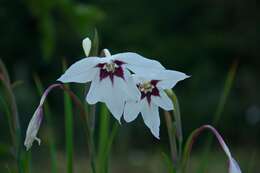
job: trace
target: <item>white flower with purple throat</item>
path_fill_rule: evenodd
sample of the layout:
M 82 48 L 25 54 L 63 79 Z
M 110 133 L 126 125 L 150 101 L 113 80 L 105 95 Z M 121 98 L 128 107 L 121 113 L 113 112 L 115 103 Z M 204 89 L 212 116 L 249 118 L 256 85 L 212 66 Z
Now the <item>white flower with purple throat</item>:
M 110 53 L 107 49 L 104 49 L 105 57 L 87 57 L 76 62 L 77 63 L 72 64 L 58 80 L 59 81 L 65 83 L 71 82 L 82 83 L 86 83 L 91 81 L 91 85 L 85 100 L 90 104 L 95 104 L 98 102 L 104 102 L 114 117 L 120 122 L 123 113 L 125 102 L 129 100 L 138 100 L 141 95 L 133 80 L 131 76 L 131 72 L 138 74 L 148 74 L 151 72 L 165 69 L 158 61 L 152 60 L 145 58 L 138 54 L 129 52 L 112 55 Z M 83 40 L 83 47 L 85 51 L 86 57 L 88 55 L 90 48 L 90 41 L 88 38 L 87 41 Z
M 160 107 L 168 111 L 173 109 L 173 104 L 171 100 L 167 95 L 164 90 L 173 88 L 177 82 L 185 79 L 188 77 L 190 77 L 185 74 L 177 71 L 169 70 L 161 70 L 156 72 L 152 72 L 148 75 L 133 75 L 134 81 L 138 88 L 141 95 L 137 101 L 127 101 L 125 106 L 124 113 L 124 119 L 128 122 L 135 120 L 140 112 L 146 125 L 150 130 L 155 137 L 159 139 L 159 129 L 160 125 L 159 108 Z

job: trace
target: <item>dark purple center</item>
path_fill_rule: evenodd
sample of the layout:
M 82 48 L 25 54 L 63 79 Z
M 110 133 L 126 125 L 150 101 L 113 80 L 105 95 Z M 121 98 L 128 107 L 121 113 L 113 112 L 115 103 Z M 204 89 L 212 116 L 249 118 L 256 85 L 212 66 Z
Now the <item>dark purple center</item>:
M 109 77 L 111 80 L 113 84 L 114 81 L 114 76 L 120 77 L 120 78 L 124 79 L 124 72 L 122 66 L 124 64 L 126 64 L 124 62 L 116 60 L 115 60 L 110 63 L 101 63 L 95 66 L 99 68 L 100 68 L 100 72 L 99 76 L 100 80 L 101 81 L 106 78 Z
M 148 83 L 144 84 L 138 84 L 137 86 L 141 92 L 141 99 L 142 99 L 146 98 L 150 106 L 151 100 L 151 96 L 160 96 L 158 88 L 156 86 L 159 81 L 160 80 L 152 80 Z

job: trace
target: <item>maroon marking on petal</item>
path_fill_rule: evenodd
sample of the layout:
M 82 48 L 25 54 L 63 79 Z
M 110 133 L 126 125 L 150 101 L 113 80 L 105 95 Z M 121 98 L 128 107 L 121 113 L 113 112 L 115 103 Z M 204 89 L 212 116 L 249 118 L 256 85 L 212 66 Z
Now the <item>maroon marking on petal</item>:
M 127 64 L 125 62 L 117 60 L 114 60 L 116 61 L 112 61 L 119 66 L 124 65 L 122 64 Z
M 146 96 L 147 95 L 143 92 L 141 92 L 141 99 L 145 98 Z
M 99 73 L 100 81 L 104 79 L 109 76 L 109 73 L 104 69 L 100 69 L 100 75 Z
M 159 81 L 160 80 L 151 80 L 151 82 L 150 83 L 154 86 L 156 86 Z
M 96 65 L 96 67 L 103 68 L 105 64 L 106 63 L 100 63 Z
M 108 72 L 109 74 L 110 79 L 112 83 L 113 86 L 114 83 L 114 74 L 112 72 Z
M 114 73 L 114 75 L 120 77 L 125 80 L 124 76 L 124 72 L 121 66 L 117 68 L 116 69 Z
M 151 96 L 159 96 L 160 98 L 160 94 L 158 88 L 156 86 L 159 81 L 160 80 L 151 80 L 150 82 L 154 87 L 151 92 L 146 92 L 146 93 L 142 91 L 141 92 L 141 100 L 145 98 L 146 98 L 149 105 L 151 104 Z M 141 85 L 137 85 L 138 89 L 140 86 Z
M 126 64 L 125 63 L 121 61 L 116 60 L 112 63 L 114 63 L 118 65 L 117 69 L 116 67 L 114 72 L 109 72 L 105 69 L 102 68 L 107 64 L 105 63 L 100 63 L 95 66 L 99 68 L 100 68 L 100 72 L 99 76 L 100 80 L 101 81 L 109 76 L 110 79 L 113 85 L 114 81 L 114 76 L 120 77 L 125 80 L 124 76 L 124 72 L 122 67 L 121 66 L 122 64 Z
M 154 87 L 152 90 L 151 95 L 156 96 L 160 96 L 159 91 L 157 87 Z
M 146 98 L 148 102 L 148 103 L 150 107 L 151 101 L 151 97 L 152 95 L 149 91 L 146 95 Z

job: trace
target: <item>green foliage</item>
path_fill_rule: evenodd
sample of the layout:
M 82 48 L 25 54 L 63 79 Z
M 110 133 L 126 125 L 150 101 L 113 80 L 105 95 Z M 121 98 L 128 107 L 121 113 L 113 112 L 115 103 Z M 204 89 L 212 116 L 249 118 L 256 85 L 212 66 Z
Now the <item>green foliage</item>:
M 42 56 L 46 62 L 50 62 L 55 54 L 55 50 L 57 46 L 57 40 L 60 40 L 57 37 L 59 31 L 58 30 L 60 26 L 57 24 L 61 21 L 56 20 L 60 17 L 65 18 L 65 25 L 69 26 L 75 33 L 81 37 L 87 36 L 85 34 L 91 32 L 96 24 L 102 20 L 103 20 L 104 16 L 103 12 L 98 8 L 94 6 L 88 5 L 81 3 L 76 3 L 73 1 L 61 0 L 53 1 L 39 0 L 41 1 L 27 0 L 25 2 L 33 17 L 37 19 L 38 26 L 38 30 L 40 37 Z

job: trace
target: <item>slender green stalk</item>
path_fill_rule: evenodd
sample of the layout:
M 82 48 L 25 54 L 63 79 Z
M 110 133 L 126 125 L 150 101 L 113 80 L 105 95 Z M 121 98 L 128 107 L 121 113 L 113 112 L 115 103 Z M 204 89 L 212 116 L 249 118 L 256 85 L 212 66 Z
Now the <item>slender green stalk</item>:
M 2 93 L 0 96 L 0 102 L 3 107 L 3 111 L 6 113 L 4 113 L 6 116 L 7 120 L 10 133 L 10 134 L 12 141 L 13 145 L 15 145 L 14 142 L 15 142 L 14 138 L 15 140 L 15 133 L 14 131 L 12 122 L 11 117 L 11 113 L 6 102 L 5 101 L 2 96 Z
M 170 147 L 172 163 L 174 166 L 175 167 L 177 166 L 178 158 L 177 148 L 176 139 L 176 130 L 175 130 L 171 116 L 170 112 L 164 111 L 165 120 L 168 132 L 169 142 L 170 140 Z
M 46 118 L 47 123 L 49 127 L 48 130 L 49 140 L 49 144 L 51 160 L 51 173 L 57 173 L 57 163 L 56 150 L 55 139 L 53 135 L 54 134 L 53 130 L 53 126 L 51 116 L 51 112 L 47 100 L 44 106 L 44 114 Z M 44 91 L 44 89 L 42 83 L 37 75 L 34 75 L 34 80 L 38 91 L 40 97 Z
M 97 158 L 98 171 L 100 173 L 104 173 L 108 166 L 107 163 L 106 159 L 103 159 L 107 156 L 104 156 L 104 154 L 106 150 L 108 144 L 109 138 L 109 122 L 110 120 L 109 113 L 105 105 L 103 103 L 101 106 L 100 116 L 99 114 L 100 120 L 99 125 L 99 137 Z
M 21 131 L 20 126 L 20 122 L 19 118 L 18 111 L 15 98 L 10 81 L 10 79 L 8 73 L 4 64 L 0 58 L 0 68 L 1 80 L 5 88 L 5 92 L 7 100 L 10 106 L 11 111 L 12 113 L 13 127 L 15 133 L 15 137 L 13 138 L 15 151 L 16 155 L 16 160 L 19 173 L 23 173 L 25 171 L 22 169 L 23 165 L 21 156 L 22 152 Z
M 113 143 L 119 128 L 120 127 L 118 122 L 114 122 L 112 129 L 112 132 L 111 132 L 109 137 L 108 140 L 106 148 L 104 153 L 103 156 L 104 161 L 102 161 L 106 163 L 106 165 L 107 165 L 104 173 L 107 173 L 108 171 L 108 162 L 109 154 L 112 148 L 112 145 Z
M 231 66 L 231 67 L 227 75 L 227 77 L 224 84 L 224 88 L 219 101 L 217 108 L 213 117 L 213 126 L 217 127 L 222 114 L 229 95 L 234 82 L 238 66 L 238 62 L 236 59 Z M 199 168 L 198 173 L 203 172 L 207 169 L 208 162 L 207 157 L 210 151 L 210 148 L 212 144 L 213 138 L 214 137 L 210 136 L 207 143 L 205 148 L 203 152 L 203 160 Z
M 170 157 L 169 158 L 167 154 L 163 152 L 162 155 L 162 157 L 164 161 L 164 163 L 166 163 L 168 169 L 168 173 L 176 173 L 175 168 L 172 163 L 172 161 Z
M 173 114 L 175 122 L 176 130 L 176 135 L 178 142 L 178 159 L 180 162 L 182 155 L 182 148 L 183 138 L 182 127 L 181 116 L 179 104 L 178 99 L 176 95 L 173 91 L 174 90 L 166 90 L 166 92 L 168 95 L 172 100 L 174 107 Z
M 90 160 L 91 168 L 93 173 L 96 173 L 97 170 L 96 165 L 96 161 L 95 163 L 96 157 L 95 141 L 94 138 L 95 131 L 96 111 L 96 105 L 91 105 L 89 111 L 89 115 L 86 120 L 88 121 L 87 124 L 89 128 L 90 132 L 89 137 L 87 140 L 89 140 L 89 144 Z M 99 38 L 97 30 L 95 28 L 94 33 L 94 34 L 92 46 L 90 53 L 90 56 L 96 56 L 98 55 L 99 45 Z M 84 93 L 87 93 L 89 86 L 86 87 L 86 92 Z
M 73 173 L 73 119 L 72 104 L 70 96 L 65 91 L 64 96 L 64 105 L 65 121 L 65 125 L 66 143 L 66 157 L 67 173 Z M 66 65 L 64 61 L 63 66 L 64 72 L 66 68 Z
M 96 153 L 94 137 L 95 121 L 96 117 L 95 119 L 96 106 L 94 105 L 92 106 L 90 106 L 89 117 L 86 119 L 89 121 L 85 123 L 89 124 L 90 135 L 88 139 L 90 141 L 89 145 L 90 159 L 92 171 L 94 173 L 96 173 L 96 162 L 95 164 Z
M 66 160 L 67 166 L 67 173 L 73 173 L 73 121 L 72 108 L 72 104 L 70 98 L 66 92 L 64 95 L 64 101 L 65 123 L 66 145 L 66 156 L 67 162 Z

